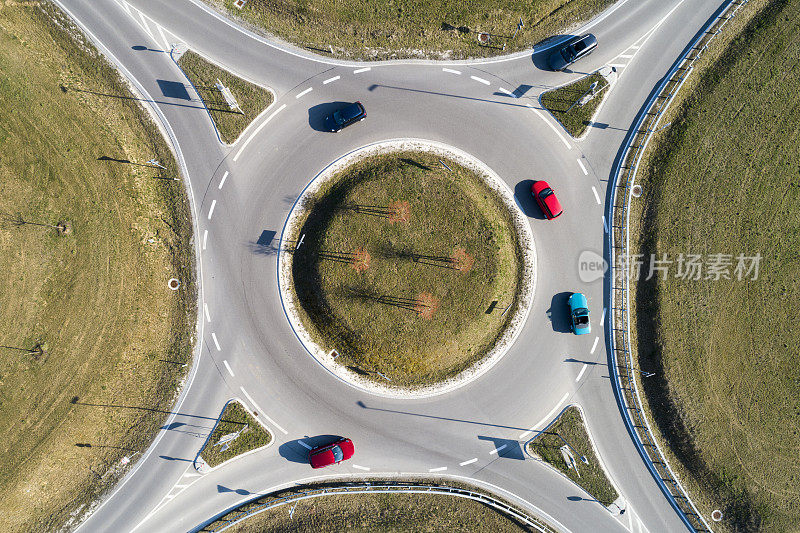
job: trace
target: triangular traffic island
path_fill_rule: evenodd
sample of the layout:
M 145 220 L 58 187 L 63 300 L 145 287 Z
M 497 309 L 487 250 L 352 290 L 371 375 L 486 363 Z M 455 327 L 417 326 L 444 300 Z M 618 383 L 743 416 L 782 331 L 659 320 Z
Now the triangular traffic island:
M 242 403 L 235 399 L 229 401 L 225 406 L 218 420 L 195 461 L 195 468 L 202 472 L 208 471 L 236 457 L 269 445 L 273 439 L 271 432 L 256 419 L 257 413 L 252 413 L 246 409 Z
M 615 83 L 617 78 L 617 71 L 610 67 L 605 67 L 574 82 L 564 85 L 543 93 L 540 97 L 540 104 L 551 113 L 573 138 L 579 138 L 587 134 L 590 126 L 600 128 L 609 126 L 595 123 L 593 120 L 601 105 Z

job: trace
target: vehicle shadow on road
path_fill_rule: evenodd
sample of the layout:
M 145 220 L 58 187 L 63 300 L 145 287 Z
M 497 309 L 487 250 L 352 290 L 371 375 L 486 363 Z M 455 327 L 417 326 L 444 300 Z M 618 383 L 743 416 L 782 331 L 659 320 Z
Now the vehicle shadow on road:
M 280 456 L 291 462 L 300 463 L 309 463 L 309 457 L 308 455 L 309 449 L 334 443 L 342 438 L 341 436 L 328 434 L 292 440 L 279 446 L 278 451 Z
M 535 67 L 541 70 L 552 71 L 552 70 L 549 64 L 549 59 L 552 54 L 558 50 L 558 46 L 553 46 L 557 43 L 563 42 L 575 36 L 571 34 L 559 34 L 557 35 L 553 35 L 534 45 L 533 52 L 531 59 Z
M 514 197 L 518 207 L 519 207 L 525 216 L 532 218 L 543 220 L 545 218 L 535 201 L 532 195 L 532 187 L 535 181 L 530 179 L 526 179 L 517 183 L 514 188 Z
M 547 315 L 551 322 L 554 331 L 560 333 L 567 333 L 571 332 L 568 305 L 568 300 L 573 292 L 561 292 L 556 294 L 552 298 L 550 307 L 547 311 Z
M 350 105 L 352 102 L 335 101 L 337 102 L 332 102 L 324 103 L 313 106 L 308 109 L 308 121 L 311 128 L 317 131 L 331 132 L 325 125 L 326 118 L 338 110 Z

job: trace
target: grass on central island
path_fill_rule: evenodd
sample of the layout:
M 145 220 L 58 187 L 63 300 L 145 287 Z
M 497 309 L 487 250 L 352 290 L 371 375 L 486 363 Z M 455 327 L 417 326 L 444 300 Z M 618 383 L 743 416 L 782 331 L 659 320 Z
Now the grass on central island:
M 369 157 L 343 170 L 309 201 L 300 234 L 305 234 L 304 244 L 293 255 L 292 276 L 302 322 L 325 351 L 336 349 L 341 356 L 336 360 L 358 373 L 378 380 L 389 379 L 392 385 L 409 386 L 425 385 L 451 377 L 483 357 L 503 332 L 517 305 L 517 293 L 521 283 L 522 255 L 509 210 L 502 200 L 474 173 L 451 161 L 446 161 L 452 172 L 444 168 L 435 156 L 423 153 L 396 153 Z

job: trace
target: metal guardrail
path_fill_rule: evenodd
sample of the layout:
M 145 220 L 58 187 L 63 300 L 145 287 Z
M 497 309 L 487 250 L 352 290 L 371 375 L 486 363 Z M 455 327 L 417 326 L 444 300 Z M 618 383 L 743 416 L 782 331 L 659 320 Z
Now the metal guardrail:
M 461 488 L 444 485 L 437 485 L 389 483 L 380 484 L 362 483 L 299 490 L 289 495 L 283 496 L 265 496 L 244 504 L 239 512 L 235 510 L 220 517 L 206 525 L 193 530 L 199 532 L 220 532 L 258 513 L 281 506 L 312 498 L 341 494 L 393 493 L 414 494 L 437 494 L 465 498 L 485 504 L 543 533 L 555 531 L 541 520 L 526 514 L 520 510 L 486 494 Z
M 611 277 L 609 301 L 611 310 L 608 324 L 615 381 L 618 395 L 623 404 L 626 423 L 643 458 L 661 488 L 685 524 L 691 531 L 708 532 L 712 531 L 667 463 L 663 453 L 653 436 L 651 428 L 643 410 L 636 376 L 640 371 L 635 367 L 630 347 L 629 267 L 629 208 L 639 163 L 652 136 L 658 129 L 662 116 L 693 69 L 694 62 L 703 55 L 709 44 L 741 7 L 747 4 L 750 0 L 732 0 L 720 8 L 669 71 L 636 121 L 625 140 L 625 151 L 613 173 L 612 184 L 612 200 L 609 204 L 608 219 L 610 223 L 608 238 Z M 619 264 L 618 257 L 624 259 Z

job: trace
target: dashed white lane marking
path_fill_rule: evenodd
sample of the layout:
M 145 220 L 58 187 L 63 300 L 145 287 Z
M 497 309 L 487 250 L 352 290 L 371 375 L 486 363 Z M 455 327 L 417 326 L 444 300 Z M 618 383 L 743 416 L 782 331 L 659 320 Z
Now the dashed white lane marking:
M 543 424 L 549 420 L 552 416 L 560 407 L 567 398 L 570 395 L 566 392 L 558 403 L 546 416 L 530 429 L 520 434 L 519 438 L 521 439 L 525 438 L 532 433 L 535 429 Z
M 283 433 L 288 435 L 288 432 L 279 425 L 267 415 L 264 412 L 252 398 L 243 387 L 239 387 L 242 392 L 257 411 L 258 416 L 262 416 L 269 422 L 273 425 Z
M 224 360 L 223 362 L 226 369 L 230 375 L 231 377 L 235 377 L 235 375 L 230 366 L 227 360 Z
M 441 69 L 445 72 L 451 73 L 453 74 L 460 75 L 461 73 L 462 72 L 454 69 L 446 68 Z
M 286 108 L 286 104 L 282 104 L 279 108 L 266 118 L 262 124 L 258 126 L 254 132 L 248 137 L 232 160 L 236 162 L 242 153 L 243 151 L 256 135 L 281 111 Z
M 216 347 L 217 351 L 221 351 L 221 348 L 217 338 L 215 332 L 212 332 L 212 338 Z
M 489 81 L 479 77 L 473 75 L 469 77 L 476 81 L 485 85 L 490 85 L 490 83 Z
M 517 98 L 517 96 L 512 92 L 502 87 L 501 86 L 498 90 L 503 93 L 512 97 Z
M 474 463 L 478 461 L 478 459 L 477 457 L 472 459 L 459 463 L 460 466 L 465 466 Z
M 371 67 L 363 67 L 365 68 L 360 68 L 353 71 L 353 74 L 357 74 L 369 71 L 371 70 Z
M 216 199 L 214 200 L 213 200 L 209 210 L 207 218 L 209 219 L 207 220 L 211 220 L 216 203 Z
M 592 347 L 590 351 L 590 354 L 593 354 L 595 351 L 599 341 L 599 336 L 596 336 L 593 343 Z
M 603 214 L 602 218 L 604 229 L 607 234 L 609 231 L 605 216 Z
M 433 468 L 429 469 L 429 472 L 436 472 L 448 470 L 446 466 L 444 466 L 442 467 Z
M 221 178 L 220 182 L 218 186 L 218 189 L 222 189 L 229 174 L 229 171 L 226 170 L 223 175 L 222 180 Z
M 581 159 L 579 158 L 578 157 L 577 162 L 581 169 L 584 174 L 584 175 L 588 175 L 588 172 Z
M 323 81 L 323 85 L 336 81 L 340 79 L 340 76 L 338 75 L 333 77 L 332 77 Z
M 202 249 L 204 250 L 206 249 L 208 233 L 208 229 L 204 230 L 203 239 Z
M 353 468 L 365 471 L 369 471 L 372 470 L 368 467 L 366 467 L 359 465 L 355 464 L 351 464 Z
M 313 90 L 313 87 L 309 87 L 296 95 L 295 98 L 298 99 L 307 94 Z
M 507 447 L 507 444 L 504 444 L 499 447 L 496 448 L 490 452 L 488 453 L 491 455 L 497 454 L 505 448 Z
M 624 63 L 610 63 L 607 65 L 616 68 L 624 68 L 628 65 Z
M 308 444 L 301 440 L 299 440 L 298 443 L 305 448 L 309 450 L 313 449 L 312 448 L 312 446 Z
M 203 304 L 204 308 L 204 312 L 207 323 L 211 321 L 209 311 L 208 305 L 205 303 Z
M 597 190 L 595 186 L 592 186 L 592 190 L 594 194 L 597 204 L 599 205 L 601 204 L 601 200 Z
M 588 364 L 584 364 L 576 378 L 575 377 L 575 382 L 581 381 L 580 380 L 588 367 Z
M 604 306 L 600 322 L 600 326 L 603 326 L 607 310 L 606 306 L 605 308 Z
M 554 125 L 547 119 L 545 115 L 538 110 L 533 108 L 531 104 L 526 104 L 535 113 L 553 130 L 564 144 L 567 149 L 571 149 L 571 146 L 567 140 L 558 129 L 555 125 Z

